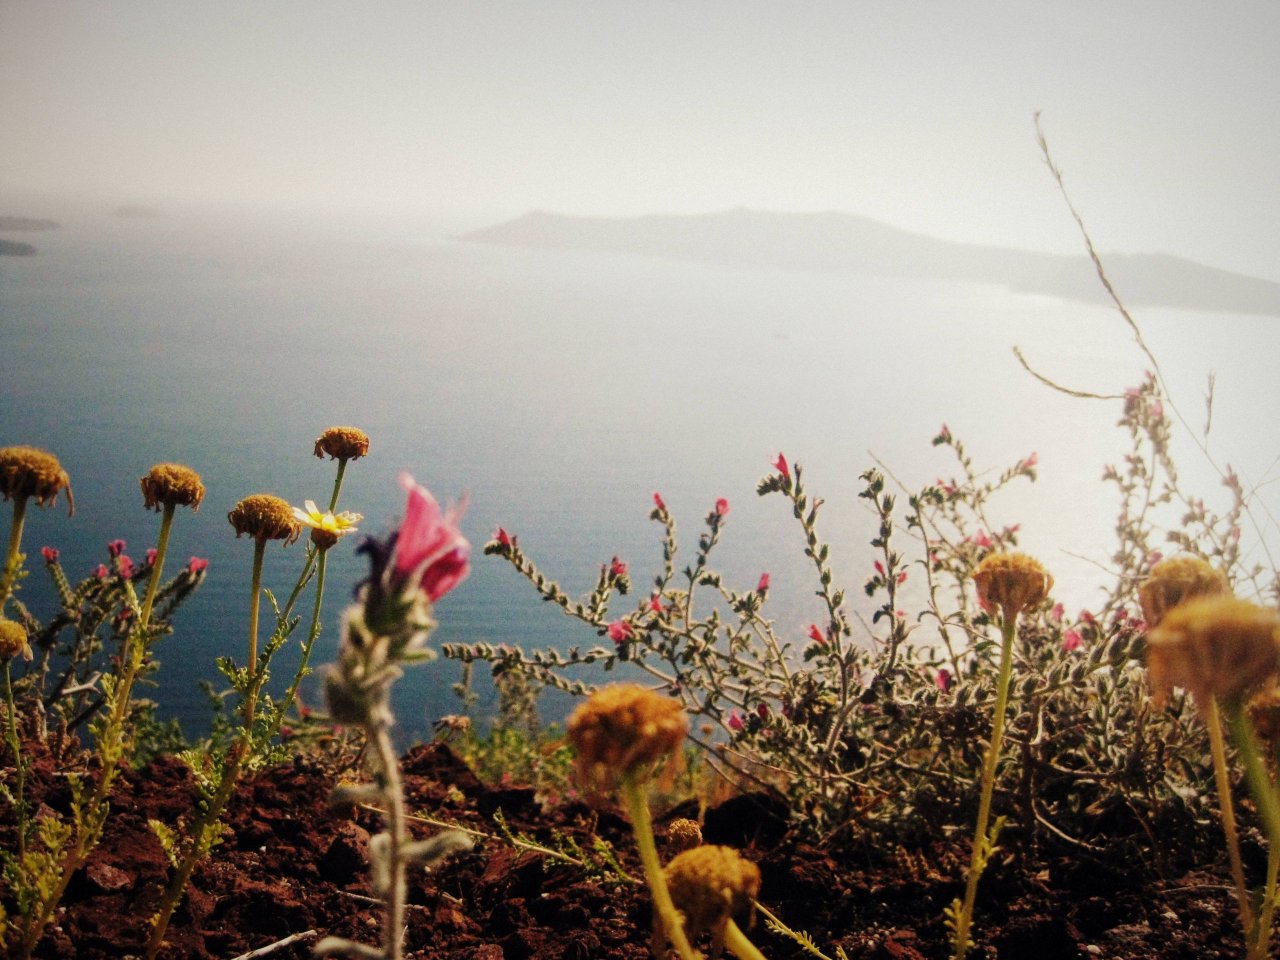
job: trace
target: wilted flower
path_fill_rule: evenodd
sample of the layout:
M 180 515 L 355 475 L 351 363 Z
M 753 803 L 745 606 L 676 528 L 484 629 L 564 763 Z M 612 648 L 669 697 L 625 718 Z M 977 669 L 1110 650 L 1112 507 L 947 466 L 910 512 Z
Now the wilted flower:
M 1205 560 L 1190 554 L 1167 559 L 1155 564 L 1138 591 L 1144 618 L 1150 629 L 1158 626 L 1166 614 L 1177 605 L 1194 597 L 1229 593 L 1229 587 L 1225 576 Z
M 27 631 L 23 626 L 15 621 L 5 618 L 0 618 L 0 662 L 8 661 L 21 654 L 26 661 L 32 659 L 32 654 L 28 641 Z
M 356 524 L 364 518 L 361 514 L 345 511 L 335 515 L 332 511 L 320 511 L 314 501 L 306 500 L 304 509 L 292 508 L 295 519 L 311 530 L 310 537 L 313 543 L 321 550 L 326 550 L 333 546 L 340 538 L 356 531 Z
M 282 540 L 288 545 L 298 538 L 301 526 L 294 516 L 292 507 L 284 500 L 273 495 L 257 494 L 241 499 L 227 516 L 235 531 L 238 539 L 244 533 L 257 541 Z
M 0 447 L 0 495 L 3 499 L 21 501 L 33 497 L 40 506 L 55 505 L 59 492 L 66 489 L 70 513 L 74 513 L 74 502 L 68 474 L 54 455 L 36 448 L 25 446 Z
M 161 506 L 188 506 L 197 511 L 206 493 L 199 473 L 184 465 L 175 463 L 162 463 L 153 466 L 147 475 L 139 480 L 144 499 L 144 508 L 160 511 Z
M 683 916 L 686 930 L 691 938 L 710 931 L 715 945 L 722 943 L 725 927 L 734 917 L 746 914 L 760 889 L 761 875 L 758 867 L 728 846 L 706 845 L 687 850 L 673 858 L 664 871 L 672 901 Z
M 992 610 L 998 607 L 1005 620 L 1012 620 L 1025 610 L 1033 609 L 1045 600 L 1053 585 L 1053 579 L 1038 561 L 1022 553 L 996 553 L 985 558 L 973 574 L 980 603 L 984 609 Z
M 334 426 L 325 430 L 315 442 L 314 455 L 320 459 L 327 454 L 333 459 L 344 461 L 357 459 L 368 454 L 370 443 L 368 435 L 358 428 L 346 426 Z
M 567 735 L 577 753 L 576 767 L 579 780 L 588 789 L 606 791 L 616 787 L 624 779 L 664 760 L 669 762 L 675 757 L 688 729 L 688 720 L 680 702 L 635 684 L 616 684 L 601 688 L 571 714 L 567 723 Z
M 1193 598 L 1172 608 L 1148 635 L 1147 660 L 1153 695 L 1159 705 L 1173 686 L 1190 690 L 1202 710 L 1215 698 L 1228 701 L 1238 700 L 1261 685 L 1276 672 L 1280 651 L 1277 646 L 1277 633 L 1280 629 L 1280 614 L 1228 595 L 1212 595 Z

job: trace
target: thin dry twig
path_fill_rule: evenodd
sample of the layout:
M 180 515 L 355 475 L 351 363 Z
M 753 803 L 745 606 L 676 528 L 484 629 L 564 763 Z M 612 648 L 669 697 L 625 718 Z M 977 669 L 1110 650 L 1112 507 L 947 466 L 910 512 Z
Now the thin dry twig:
M 270 955 L 295 943 L 316 938 L 318 934 L 317 930 L 312 929 L 291 935 L 273 943 L 237 956 L 234 960 L 253 960 Z

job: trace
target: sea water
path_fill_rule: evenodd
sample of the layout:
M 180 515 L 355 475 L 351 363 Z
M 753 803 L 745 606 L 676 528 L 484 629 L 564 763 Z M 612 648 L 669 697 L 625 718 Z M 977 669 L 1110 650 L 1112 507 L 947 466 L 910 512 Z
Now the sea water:
M 715 499 L 727 497 L 731 509 L 713 565 L 743 591 L 768 570 L 773 584 L 765 612 L 797 646 L 822 612 L 799 530 L 780 496 L 757 498 L 754 487 L 780 451 L 804 466 L 810 491 L 826 501 L 819 525 L 854 613 L 869 613 L 860 588 L 871 572 L 874 519 L 858 496 L 861 472 L 880 461 L 910 488 L 956 472 L 950 452 L 928 443 L 945 421 L 982 467 L 1001 468 L 1036 452 L 1040 481 L 1019 481 L 992 505 L 993 525 L 1021 523 L 1022 544 L 1057 575 L 1057 596 L 1072 611 L 1097 603 L 1113 541 L 1116 496 L 1100 474 L 1125 453 L 1120 400 L 1081 400 L 1052 391 L 1022 371 L 1011 350 L 1017 344 L 1040 371 L 1069 387 L 1113 396 L 1140 382 L 1150 363 L 1115 310 L 979 285 L 694 264 L 613 254 L 510 248 L 455 240 L 433 225 L 221 213 L 125 219 L 83 213 L 38 236 L 38 256 L 0 260 L 0 444 L 34 444 L 56 453 L 72 477 L 77 510 L 31 510 L 24 543 L 33 570 L 22 591 L 38 616 L 50 613 L 39 547 L 57 546 L 73 580 L 105 561 L 107 541 L 123 537 L 136 558 L 154 543 L 159 518 L 143 511 L 138 480 L 155 461 L 183 461 L 201 472 L 209 492 L 198 514 L 179 512 L 170 549 L 171 571 L 192 555 L 210 559 L 208 579 L 159 648 L 158 686 L 144 691 L 193 735 L 209 722 L 199 680 L 217 680 L 216 656 L 244 657 L 252 544 L 236 540 L 224 517 L 239 498 L 257 491 L 327 503 L 334 465 L 311 457 L 313 439 L 330 424 L 356 424 L 372 436 L 371 455 L 349 466 L 340 507 L 364 513 L 363 532 L 386 534 L 404 507 L 396 475 L 406 469 L 443 499 L 467 497 L 464 531 L 476 547 L 471 578 L 438 605 L 435 641 L 566 647 L 609 642 L 546 603 L 502 560 L 478 555 L 498 524 L 573 595 L 587 592 L 612 556 L 625 559 L 642 594 L 660 565 L 660 527 L 647 519 L 656 490 L 678 518 L 685 560 Z M 1208 374 L 1216 374 L 1211 454 L 1257 488 L 1259 521 L 1275 546 L 1280 326 L 1273 317 L 1134 309 L 1179 408 L 1198 431 Z M 457 711 L 458 664 L 442 660 L 408 670 L 394 704 L 404 732 L 422 736 L 436 716 Z M 334 658 L 340 613 L 364 569 L 352 541 L 333 549 L 317 664 Z M 1178 427 L 1184 484 L 1225 505 L 1215 468 Z M 293 584 L 304 551 L 270 545 L 264 583 L 280 596 Z M 275 668 L 277 687 L 298 660 L 291 643 Z M 1246 530 L 1246 545 L 1258 556 L 1257 532 Z

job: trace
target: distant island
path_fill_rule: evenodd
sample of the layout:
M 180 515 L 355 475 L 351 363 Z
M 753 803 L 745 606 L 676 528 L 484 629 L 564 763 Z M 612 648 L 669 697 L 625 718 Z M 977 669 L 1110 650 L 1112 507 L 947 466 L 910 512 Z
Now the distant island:
M 60 225 L 54 221 L 46 219 L 0 215 L 0 232 L 19 231 L 40 231 L 57 229 Z
M 32 256 L 37 252 L 37 248 L 32 245 L 19 242 L 0 239 L 0 256 Z
M 531 247 L 619 252 L 737 266 L 982 282 L 1002 285 L 1016 291 L 1096 303 L 1106 299 L 1088 258 L 955 242 L 905 231 L 869 218 L 843 213 L 781 213 L 739 209 L 702 215 L 660 215 L 629 218 L 577 217 L 538 211 L 464 235 L 463 240 Z M 1103 254 L 1103 262 L 1120 296 L 1128 304 L 1280 316 L 1280 283 L 1223 270 L 1164 254 Z

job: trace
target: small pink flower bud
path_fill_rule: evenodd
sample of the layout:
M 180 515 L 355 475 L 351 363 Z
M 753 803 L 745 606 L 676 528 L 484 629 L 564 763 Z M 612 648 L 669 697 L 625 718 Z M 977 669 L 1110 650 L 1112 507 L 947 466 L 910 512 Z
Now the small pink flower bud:
M 654 492 L 653 497 L 653 501 L 657 509 L 663 512 L 666 512 L 667 506 L 659 492 Z
M 650 610 L 655 613 L 661 613 L 662 611 L 661 595 L 655 592 L 650 597 L 648 605 Z
M 1063 603 L 1059 602 L 1052 607 L 1050 614 L 1050 619 L 1054 624 L 1059 625 L 1063 622 L 1065 611 Z
M 946 668 L 940 668 L 935 675 L 934 681 L 939 690 L 945 693 L 949 691 L 953 680 L 951 672 Z
M 726 498 L 718 498 L 715 503 L 715 514 L 720 517 L 726 516 L 730 509 L 729 503 Z
M 123 555 L 118 558 L 118 570 L 121 577 L 125 579 L 131 579 L 134 574 L 134 564 L 130 557 Z
M 148 548 L 146 552 L 146 566 L 154 566 L 158 555 L 158 550 L 155 548 Z
M 107 546 L 108 554 L 113 559 L 120 556 L 126 547 L 126 541 L 122 539 L 117 539 L 112 541 L 108 542 Z
M 744 719 L 740 711 L 734 709 L 730 714 L 727 720 L 728 727 L 735 732 L 740 732 L 744 730 L 745 726 Z
M 614 578 L 619 578 L 627 576 L 628 572 L 628 566 L 626 562 L 621 560 L 616 556 L 612 558 L 609 569 L 610 576 Z
M 209 567 L 209 560 L 193 556 L 189 560 L 186 568 L 189 574 L 195 575 L 204 572 Z
M 95 571 L 95 577 L 100 580 L 104 580 L 109 576 L 110 572 L 105 564 L 99 564 Z
M 42 556 L 45 562 L 50 565 L 55 564 L 59 561 L 60 553 L 56 548 L 46 546 L 41 549 Z
M 1076 650 L 1082 646 L 1084 641 L 1082 635 L 1077 631 L 1073 629 L 1069 629 L 1063 632 L 1062 650 L 1066 652 L 1070 652 Z
M 607 634 L 611 640 L 616 644 L 620 644 L 632 638 L 633 630 L 630 623 L 625 620 L 618 620 L 609 624 L 607 630 Z
M 811 624 L 809 630 L 808 635 L 812 640 L 821 645 L 826 645 L 828 641 L 827 636 L 821 632 L 816 624 Z
M 756 592 L 763 595 L 767 592 L 770 586 L 770 574 L 767 572 L 763 572 L 760 577 L 756 588 Z
M 777 458 L 773 463 L 774 468 L 778 470 L 781 475 L 784 479 L 790 479 L 790 470 L 788 462 L 784 455 L 780 452 Z
M 904 570 L 897 575 L 896 579 L 896 583 L 899 585 L 904 584 L 908 577 L 908 572 Z
M 882 563 L 878 559 L 873 565 L 876 572 L 879 576 L 884 577 L 886 573 L 885 569 Z

